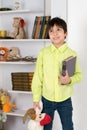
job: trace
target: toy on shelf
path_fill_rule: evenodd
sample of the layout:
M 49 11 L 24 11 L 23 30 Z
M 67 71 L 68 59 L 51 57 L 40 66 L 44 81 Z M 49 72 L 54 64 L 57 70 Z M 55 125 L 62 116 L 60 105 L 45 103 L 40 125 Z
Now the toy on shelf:
M 50 123 L 52 119 L 51 118 L 48 114 L 44 113 L 41 113 L 41 112 L 43 108 L 43 105 L 41 101 L 40 104 L 40 108 L 42 109 L 39 109 L 37 108 L 36 110 L 33 108 L 28 109 L 25 114 L 23 118 L 23 122 L 24 124 L 26 120 L 29 115 L 30 119 L 28 123 L 28 129 L 31 130 L 43 130 L 44 125 L 45 125 Z
M 20 49 L 17 47 L 11 47 L 8 52 L 7 61 L 19 61 L 21 57 L 20 53 Z
M 2 110 L 2 107 L 3 105 L 6 101 L 7 92 L 5 90 L 1 89 L 0 90 L 0 110 Z
M 0 47 L 0 61 L 6 61 L 8 54 L 8 48 L 4 47 Z
M 3 109 L 2 107 L 3 112 L 11 112 L 13 107 L 17 106 L 15 104 L 11 104 L 10 101 L 10 97 L 8 96 L 6 96 L 6 101 L 3 105 Z
M 24 28 L 25 22 L 23 18 L 19 17 L 14 17 L 13 27 L 15 28 L 14 31 L 9 34 L 9 36 L 15 39 L 25 39 L 26 37 L 25 31 Z

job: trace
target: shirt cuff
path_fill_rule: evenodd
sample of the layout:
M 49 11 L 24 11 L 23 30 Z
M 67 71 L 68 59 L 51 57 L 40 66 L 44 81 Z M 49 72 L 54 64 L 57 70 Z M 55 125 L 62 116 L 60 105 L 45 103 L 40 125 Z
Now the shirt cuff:
M 36 95 L 33 95 L 33 102 L 39 102 L 40 100 L 40 96 Z

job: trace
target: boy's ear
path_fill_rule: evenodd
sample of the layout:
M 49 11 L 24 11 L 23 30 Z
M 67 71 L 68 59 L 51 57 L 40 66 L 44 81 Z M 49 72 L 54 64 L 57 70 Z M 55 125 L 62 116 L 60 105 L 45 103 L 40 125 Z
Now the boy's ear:
M 68 34 L 68 32 L 65 32 L 65 40 Z

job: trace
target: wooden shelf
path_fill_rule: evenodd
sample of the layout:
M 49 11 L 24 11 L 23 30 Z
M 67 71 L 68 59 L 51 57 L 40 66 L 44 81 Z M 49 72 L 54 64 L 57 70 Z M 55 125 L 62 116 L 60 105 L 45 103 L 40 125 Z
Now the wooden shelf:
M 18 13 L 26 13 L 31 11 L 29 10 L 25 9 L 27 10 L 16 10 L 4 11 L 0 11 L 0 14 L 5 14 Z
M 50 42 L 50 39 L 0 39 L 0 42 L 8 42 L 6 41 L 13 42 L 42 42 L 40 41 L 45 42 Z
M 30 91 L 18 91 L 12 90 L 8 90 L 9 93 L 13 93 L 24 94 L 32 94 L 32 92 Z
M 15 110 L 12 112 L 8 112 L 7 115 L 12 116 L 18 116 L 23 117 L 26 111 L 27 110 Z
M 28 64 L 32 65 L 36 63 L 37 62 L 27 62 L 29 61 L 24 62 L 20 61 L 14 62 L 15 61 L 11 62 L 6 62 L 0 61 L 0 64 L 7 64 L 5 65 L 10 64 L 18 64 L 16 65 L 20 64 L 18 65 L 22 64 L 20 65 L 25 64 L 25 65 Z
M 43 13 L 45 11 L 41 10 L 39 11 L 33 10 L 24 9 L 22 10 L 14 10 L 4 11 L 0 11 L 0 14 L 6 14 L 19 13 Z

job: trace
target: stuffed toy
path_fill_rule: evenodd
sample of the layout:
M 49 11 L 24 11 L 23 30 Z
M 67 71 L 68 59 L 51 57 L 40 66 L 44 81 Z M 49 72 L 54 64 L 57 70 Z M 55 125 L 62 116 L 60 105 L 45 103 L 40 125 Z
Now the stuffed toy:
M 0 90 L 0 110 L 4 113 L 5 112 L 9 112 L 13 109 L 12 108 L 16 106 L 15 104 L 11 104 L 10 101 L 10 97 L 5 90 L 1 89 Z M 4 115 L 3 114 L 3 116 L 4 116 Z
M 0 61 L 6 61 L 8 54 L 8 48 L 4 47 L 0 47 Z
M 40 102 L 40 105 L 41 109 L 39 109 L 37 108 L 36 110 L 33 108 L 28 109 L 25 114 L 23 118 L 23 122 L 24 124 L 26 120 L 29 115 L 30 119 L 28 123 L 28 129 L 31 130 L 43 130 L 44 125 L 49 124 L 50 123 L 52 119 L 51 118 L 48 114 L 44 113 L 41 113 L 43 107 L 42 106 L 42 102 Z
M 2 110 L 2 107 L 3 105 L 6 101 L 7 92 L 5 90 L 1 89 L 0 90 L 0 110 Z
M 14 31 L 9 34 L 9 36 L 15 39 L 25 39 L 26 37 L 26 36 L 24 28 L 25 23 L 24 19 L 23 19 L 20 17 L 14 17 L 13 27 L 15 28 Z
M 19 60 L 21 58 L 20 51 L 18 47 L 11 47 L 8 52 L 7 61 L 12 60 Z
M 4 112 L 8 112 L 12 111 L 12 108 L 16 106 L 15 104 L 11 104 L 10 101 L 10 97 L 8 96 L 6 96 L 6 101 L 3 105 L 2 110 Z

